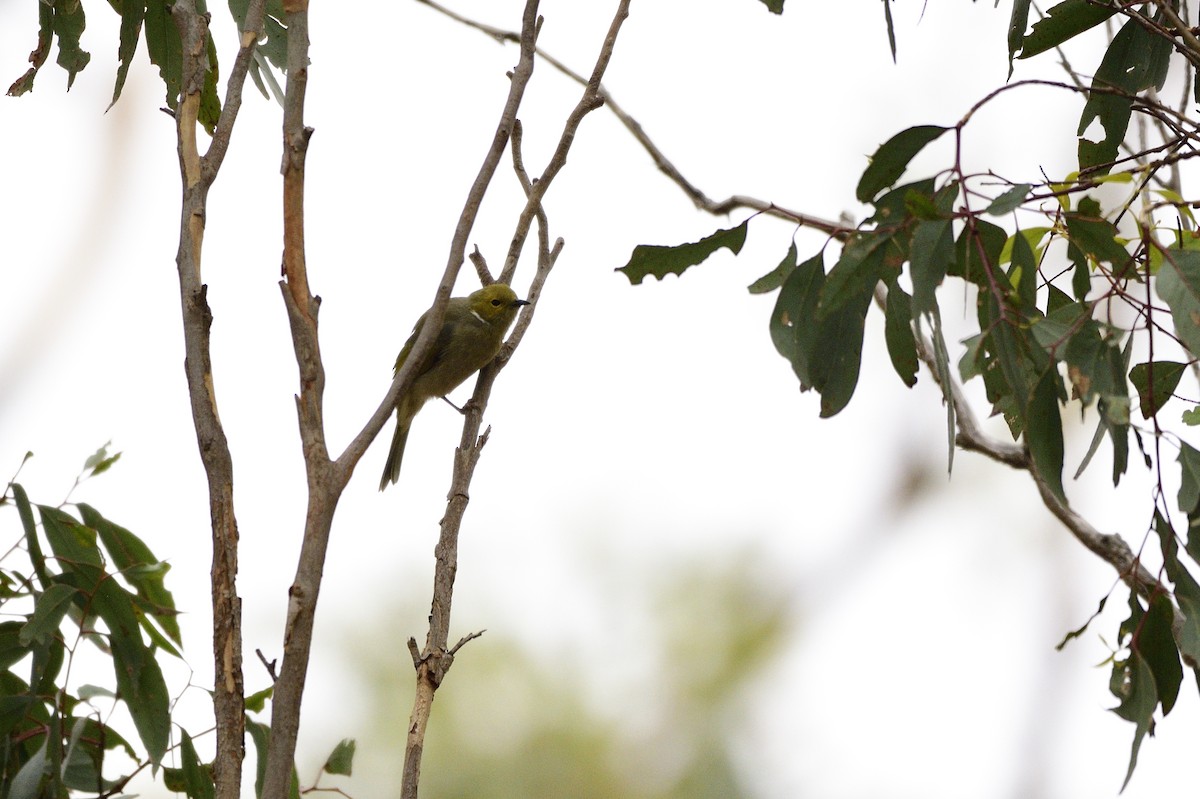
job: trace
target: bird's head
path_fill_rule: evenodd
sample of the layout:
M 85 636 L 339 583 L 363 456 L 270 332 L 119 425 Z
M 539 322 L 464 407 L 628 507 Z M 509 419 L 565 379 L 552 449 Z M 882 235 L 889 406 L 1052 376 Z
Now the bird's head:
M 484 322 L 490 325 L 498 325 L 505 329 L 513 322 L 520 307 L 529 304 L 527 300 L 518 299 L 512 288 L 505 284 L 495 283 L 471 293 L 468 298 L 471 313 Z

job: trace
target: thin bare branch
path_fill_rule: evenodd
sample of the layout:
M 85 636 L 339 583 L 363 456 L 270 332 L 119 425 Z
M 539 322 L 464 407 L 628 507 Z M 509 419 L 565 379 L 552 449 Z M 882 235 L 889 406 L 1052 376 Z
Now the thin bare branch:
M 768 201 L 743 195 L 734 195 L 719 201 L 711 198 L 686 178 L 645 132 L 640 123 L 620 106 L 602 85 L 595 88 L 595 95 L 617 118 L 649 155 L 657 168 L 661 171 L 685 193 L 699 209 L 715 215 L 726 215 L 740 209 L 751 210 L 818 230 L 834 236 L 843 237 L 853 230 L 845 225 L 789 209 Z M 502 30 L 468 18 L 450 10 L 431 0 L 416 0 L 465 25 L 479 31 L 500 43 L 518 42 L 520 38 L 516 32 Z M 589 79 L 577 73 L 556 57 L 538 47 L 537 56 L 560 72 L 581 85 L 588 86 Z
M 464 261 L 468 241 L 484 196 L 505 151 L 525 89 L 533 73 L 536 37 L 540 25 L 537 0 L 527 0 L 522 25 L 524 35 L 518 64 L 511 74 L 509 94 L 484 161 L 469 191 L 451 242 L 447 264 L 422 330 L 403 366 L 395 375 L 390 388 L 366 424 L 337 459 L 336 466 L 343 479 L 347 479 L 360 458 L 388 420 L 399 398 L 412 383 L 430 350 L 444 317 L 445 309 L 459 271 Z
M 563 169 L 577 130 L 584 117 L 602 103 L 598 93 L 601 78 L 610 60 L 618 33 L 628 13 L 629 0 L 620 0 L 595 66 L 581 98 L 565 122 L 559 144 L 539 179 L 533 182 L 526 173 L 520 153 L 520 127 L 514 117 L 508 129 L 513 147 L 514 169 L 528 199 L 519 216 L 500 281 L 510 284 L 532 220 L 539 220 L 538 267 L 526 297 L 532 303 L 523 309 L 513 333 L 495 360 L 480 372 L 471 401 L 467 404 L 461 440 L 455 454 L 453 476 L 435 555 L 434 587 L 425 647 L 417 654 L 415 640 L 408 643 L 417 673 L 417 682 L 408 731 L 401 794 L 404 799 L 416 799 L 425 735 L 435 694 L 453 662 L 454 652 L 478 634 L 468 635 L 450 649 L 448 645 L 454 582 L 457 569 L 459 534 L 469 500 L 469 489 L 478 460 L 490 434 L 490 428 L 479 434 L 493 383 L 531 322 L 542 287 L 563 246 L 560 239 L 551 250 L 549 243 L 548 221 L 541 203 L 555 176 Z M 528 15 L 521 38 L 522 61 L 532 56 L 537 30 L 530 30 Z

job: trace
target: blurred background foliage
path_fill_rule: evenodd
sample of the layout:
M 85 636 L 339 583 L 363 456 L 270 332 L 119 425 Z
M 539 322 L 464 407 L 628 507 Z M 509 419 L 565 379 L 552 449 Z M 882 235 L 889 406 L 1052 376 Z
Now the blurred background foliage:
M 652 581 L 630 578 L 620 612 L 641 608 L 633 628 L 645 624 L 648 635 L 607 642 L 610 659 L 636 658 L 653 662 L 653 679 L 636 682 L 614 699 L 600 700 L 587 672 L 557 653 L 539 651 L 500 632 L 489 631 L 462 649 L 434 704 L 422 774 L 422 795 L 434 799 L 535 799 L 542 797 L 660 799 L 755 796 L 737 754 L 745 744 L 754 685 L 780 652 L 796 622 L 793 602 L 776 581 L 763 579 L 761 562 L 746 551 L 735 557 L 681 562 L 656 572 Z M 356 681 L 370 694 L 368 732 L 361 738 L 355 773 L 344 788 L 356 796 L 369 796 L 398 779 L 412 695 L 412 672 L 399 637 L 379 647 L 380 625 L 365 621 L 349 631 L 343 651 Z M 389 619 L 413 617 L 408 608 L 382 614 Z

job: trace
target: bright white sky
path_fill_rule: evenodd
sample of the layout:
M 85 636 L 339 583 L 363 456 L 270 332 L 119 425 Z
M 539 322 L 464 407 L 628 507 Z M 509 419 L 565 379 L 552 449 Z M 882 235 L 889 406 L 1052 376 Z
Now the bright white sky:
M 964 453 L 944 488 L 944 413 L 927 373 L 910 392 L 892 374 L 874 315 L 858 395 L 841 416 L 825 422 L 771 347 L 765 325 L 774 297 L 750 297 L 744 286 L 780 261 L 793 231 L 760 219 L 741 257 L 718 256 L 682 278 L 633 288 L 615 272 L 637 244 L 693 241 L 725 223 L 697 213 L 604 110 L 589 117 L 546 204 L 553 232 L 567 243 L 524 344 L 496 387 L 487 419 L 495 427 L 477 475 L 464 532 L 454 623 L 459 634 L 484 627 L 576 661 L 605 664 L 592 678 L 598 703 L 653 690 L 655 676 L 638 663 L 612 663 L 646 625 L 619 621 L 618 641 L 598 635 L 623 579 L 588 580 L 596 560 L 630 579 L 692 556 L 752 551 L 796 599 L 796 638 L 769 677 L 747 733 L 746 765 L 764 797 L 1027 797 L 1032 782 L 1056 799 L 1117 795 L 1133 729 L 1110 713 L 1104 660 L 1123 602 L 1063 654 L 1052 646 L 1090 614 L 1115 577 L 1049 518 L 1028 478 Z M 27 449 L 37 453 L 20 478 L 36 501 L 58 502 L 87 455 L 110 438 L 124 455 L 115 470 L 76 491 L 170 559 L 197 684 L 209 682 L 207 504 L 184 388 L 175 258 L 179 190 L 174 138 L 156 75 L 140 51 L 121 103 L 104 116 L 115 67 L 115 16 L 95 3 L 84 44 L 94 59 L 66 98 L 62 71 L 46 66 L 32 95 L 1 101 L 0 475 L 10 475 Z M 791 4 L 781 19 L 753 0 L 640 0 L 625 27 L 605 85 L 686 175 L 713 197 L 747 193 L 822 217 L 865 216 L 852 194 L 868 153 L 910 124 L 951 123 L 1004 80 L 1007 10 L 988 3 L 895 4 L 900 64 L 891 64 L 879 0 Z M 517 53 L 412 2 L 374 4 L 368 27 L 334 4 L 314 3 L 307 122 L 316 129 L 308 159 L 308 258 L 313 289 L 321 296 L 330 444 L 339 452 L 386 392 L 395 353 L 435 289 L 462 200 L 491 136 Z M 262 687 L 252 649 L 276 652 L 302 521 L 304 483 L 294 416 L 295 369 L 279 289 L 279 108 L 250 90 L 208 216 L 204 272 L 214 313 L 214 374 L 235 460 L 249 685 Z M 342 696 L 344 625 L 357 614 L 407 603 L 412 618 L 390 622 L 399 668 L 407 668 L 401 637 L 423 636 L 433 549 L 460 419 L 432 403 L 415 423 L 400 488 L 376 493 L 385 445 L 372 447 L 341 503 L 323 591 L 300 762 L 316 763 L 351 728 L 342 707 L 366 700 Z M 1031 88 L 991 107 L 968 130 L 968 160 L 1017 177 L 1068 171 L 1078 99 Z M 1189 677 L 1175 713 L 1145 745 L 1127 798 L 1158 796 L 1189 783 L 1200 709 Z M 1150 504 L 1138 465 L 1120 494 L 1112 492 L 1104 455 L 1068 494 L 1096 525 L 1140 541 Z M 544 2 L 543 48 L 588 72 L 615 3 Z M 579 89 L 542 64 L 523 108 L 529 170 L 539 170 Z M 518 209 L 516 185 L 503 170 L 471 239 L 498 265 Z M 0 5 L 0 79 L 17 78 L 36 35 L 31 5 Z M 462 0 L 454 8 L 507 29 L 519 26 L 518 0 Z M 894 498 L 912 469 L 929 469 L 939 485 L 910 511 L 896 512 Z M 223 69 L 232 61 L 233 32 L 216 7 Z M 1050 61 L 1018 65 L 1016 78 L 1051 72 Z M 797 237 L 802 255 L 815 251 L 822 238 L 806 232 Z M 1072 470 L 1092 430 L 1076 432 Z M 1079 63 L 1095 63 L 1095 49 L 1073 51 Z M 474 287 L 469 265 L 460 281 L 461 294 Z

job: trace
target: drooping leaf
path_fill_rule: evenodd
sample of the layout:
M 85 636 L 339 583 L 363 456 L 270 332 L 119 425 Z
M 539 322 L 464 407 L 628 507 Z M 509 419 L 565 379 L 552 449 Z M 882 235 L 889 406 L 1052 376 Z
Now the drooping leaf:
M 1038 284 L 1037 261 L 1027 238 L 1018 230 L 1011 239 L 1012 267 L 1008 275 L 1022 314 L 1029 319 L 1037 313 L 1036 302 Z
M 760 294 L 769 292 L 779 288 L 796 267 L 797 263 L 797 247 L 793 240 L 787 253 L 775 269 L 756 280 L 747 289 L 752 294 Z
M 1093 621 L 1102 613 L 1108 598 L 1106 594 L 1100 600 L 1097 610 L 1078 628 L 1067 633 L 1061 642 L 1055 647 L 1056 651 L 1060 651 L 1065 648 L 1066 644 L 1082 635 Z
M 909 128 L 897 134 L 878 148 L 861 178 L 856 189 L 856 196 L 862 203 L 871 202 L 884 189 L 894 184 L 902 175 L 910 162 L 925 146 L 939 137 L 949 129 L 942 126 L 924 125 Z
M 191 799 L 213 799 L 215 792 L 213 776 L 207 767 L 201 763 L 191 737 L 186 730 L 181 730 L 181 765 L 186 795 Z
M 1155 286 L 1157 294 L 1171 309 L 1176 335 L 1193 355 L 1200 355 L 1200 251 L 1172 249 L 1167 251 L 1158 272 Z
M 1180 510 L 1194 522 L 1197 512 L 1200 507 L 1200 452 L 1185 442 L 1181 441 L 1178 459 L 1181 469 L 1181 482 L 1177 497 Z M 1191 543 L 1192 534 L 1189 530 L 1189 547 Z
M 112 0 L 114 7 L 121 16 L 118 53 L 119 62 L 112 99 L 108 108 L 114 106 L 121 94 L 141 35 L 146 9 L 146 0 Z
M 24 74 L 13 82 L 7 91 L 7 95 L 16 97 L 32 90 L 35 78 L 48 57 L 52 46 L 54 33 L 54 8 L 47 3 L 38 3 L 39 29 L 37 43 L 28 60 L 32 65 Z
M 54 4 L 54 20 L 53 25 L 58 44 L 58 54 L 55 62 L 68 73 L 67 88 L 70 89 L 78 72 L 82 71 L 90 61 L 90 54 L 80 48 L 80 40 L 86 26 L 86 21 L 82 5 L 78 0 L 60 0 Z
M 885 338 L 890 358 L 894 368 L 906 386 L 911 387 L 917 383 L 918 359 L 912 325 L 912 318 L 911 298 L 898 285 L 892 287 L 888 292 L 885 316 Z
M 894 62 L 896 61 L 897 51 L 894 24 L 891 11 L 891 0 L 883 0 L 886 27 L 890 50 Z
M 1170 361 L 1155 361 L 1135 365 L 1129 374 L 1129 378 L 1138 392 L 1142 417 L 1147 419 L 1156 414 L 1169 399 L 1177 386 L 1186 368 L 1186 364 Z
M 159 68 L 159 74 L 164 83 L 166 91 L 165 97 L 168 108 L 177 110 L 182 82 L 182 46 L 179 31 L 172 17 L 169 3 L 165 0 L 147 0 L 143 21 L 147 52 L 152 63 Z
M 1013 70 L 1013 59 L 1016 52 L 1021 49 L 1024 40 L 1024 36 L 1028 23 L 1030 0 L 1014 0 L 1013 7 L 1010 17 L 1008 33 L 1008 46 L 1009 68 L 1008 77 L 1011 78 Z
M 1088 0 L 1066 0 L 1046 10 L 1046 15 L 1040 20 L 1034 23 L 1028 35 L 1024 37 L 1021 47 L 1020 59 L 1028 58 L 1054 48 L 1081 33 L 1103 22 L 1116 13 L 1116 9 L 1094 4 Z
M 1171 711 L 1178 696 L 1183 677 L 1183 671 L 1172 627 L 1175 609 L 1167 594 L 1160 593 L 1153 596 L 1136 639 L 1136 648 L 1143 656 L 1153 675 L 1164 717 Z
M 872 290 L 866 290 L 858 297 L 845 304 L 838 312 L 821 320 L 810 356 L 810 371 L 814 387 L 821 395 L 820 417 L 827 418 L 835 415 L 847 405 L 855 390 L 860 370 L 865 320 L 872 296 Z
M 772 340 L 778 352 L 791 363 L 804 392 L 813 386 L 808 366 L 809 356 L 812 350 L 817 328 L 815 317 L 825 277 L 822 252 L 796 267 L 783 284 L 771 317 L 769 328 Z
M 1142 656 L 1134 650 L 1126 661 L 1114 661 L 1110 690 L 1122 703 L 1112 711 L 1122 718 L 1135 724 L 1135 730 L 1127 772 L 1121 790 L 1127 786 L 1136 767 L 1140 746 L 1145 736 L 1153 727 L 1153 712 L 1159 700 L 1152 671 Z
M 782 14 L 785 0 L 760 0 L 772 14 Z
M 1057 498 L 1065 504 L 1066 500 L 1062 482 L 1062 473 L 1064 458 L 1064 449 L 1062 427 L 1058 401 L 1061 383 L 1057 371 L 1052 368 L 1045 372 L 1035 386 L 1029 400 L 1025 421 L 1025 441 L 1035 468 Z
M 624 274 L 633 285 L 639 285 L 647 275 L 663 280 L 668 274 L 680 275 L 689 268 L 702 262 L 719 249 L 728 248 L 735 255 L 739 253 L 745 242 L 749 219 L 734 228 L 720 230 L 696 242 L 672 246 L 650 245 L 637 245 L 634 249 L 629 262 L 615 270 Z
M 1081 172 L 1092 170 L 1100 174 L 1107 174 L 1110 164 L 1117 158 L 1117 148 L 1125 137 L 1131 113 L 1133 97 L 1139 92 L 1152 87 L 1161 88 L 1166 78 L 1172 47 L 1171 39 L 1146 30 L 1138 20 L 1131 19 L 1124 24 L 1112 40 L 1093 78 L 1088 100 L 1082 113 L 1079 126 L 1079 168 Z M 1098 118 L 1104 130 L 1104 138 L 1097 143 L 1082 137 L 1091 123 Z
M 50 576 L 46 568 L 45 560 L 37 533 L 36 524 L 28 497 L 24 489 L 20 484 L 12 483 L 11 487 L 25 537 L 25 546 L 39 585 L 44 591 L 50 584 Z
M 952 470 L 954 453 L 956 444 L 956 412 L 953 394 L 952 376 L 949 364 L 949 357 L 941 323 L 940 309 L 935 305 L 929 317 L 932 321 L 931 337 L 934 349 L 935 364 L 937 368 L 938 380 L 942 390 L 944 404 L 947 410 L 948 473 Z M 921 317 L 917 316 L 916 320 L 919 328 Z
M 910 269 L 913 288 L 912 302 L 915 315 L 932 313 L 936 305 L 935 291 L 942 282 L 955 257 L 952 225 L 949 220 L 928 220 L 916 223 L 910 246 Z

